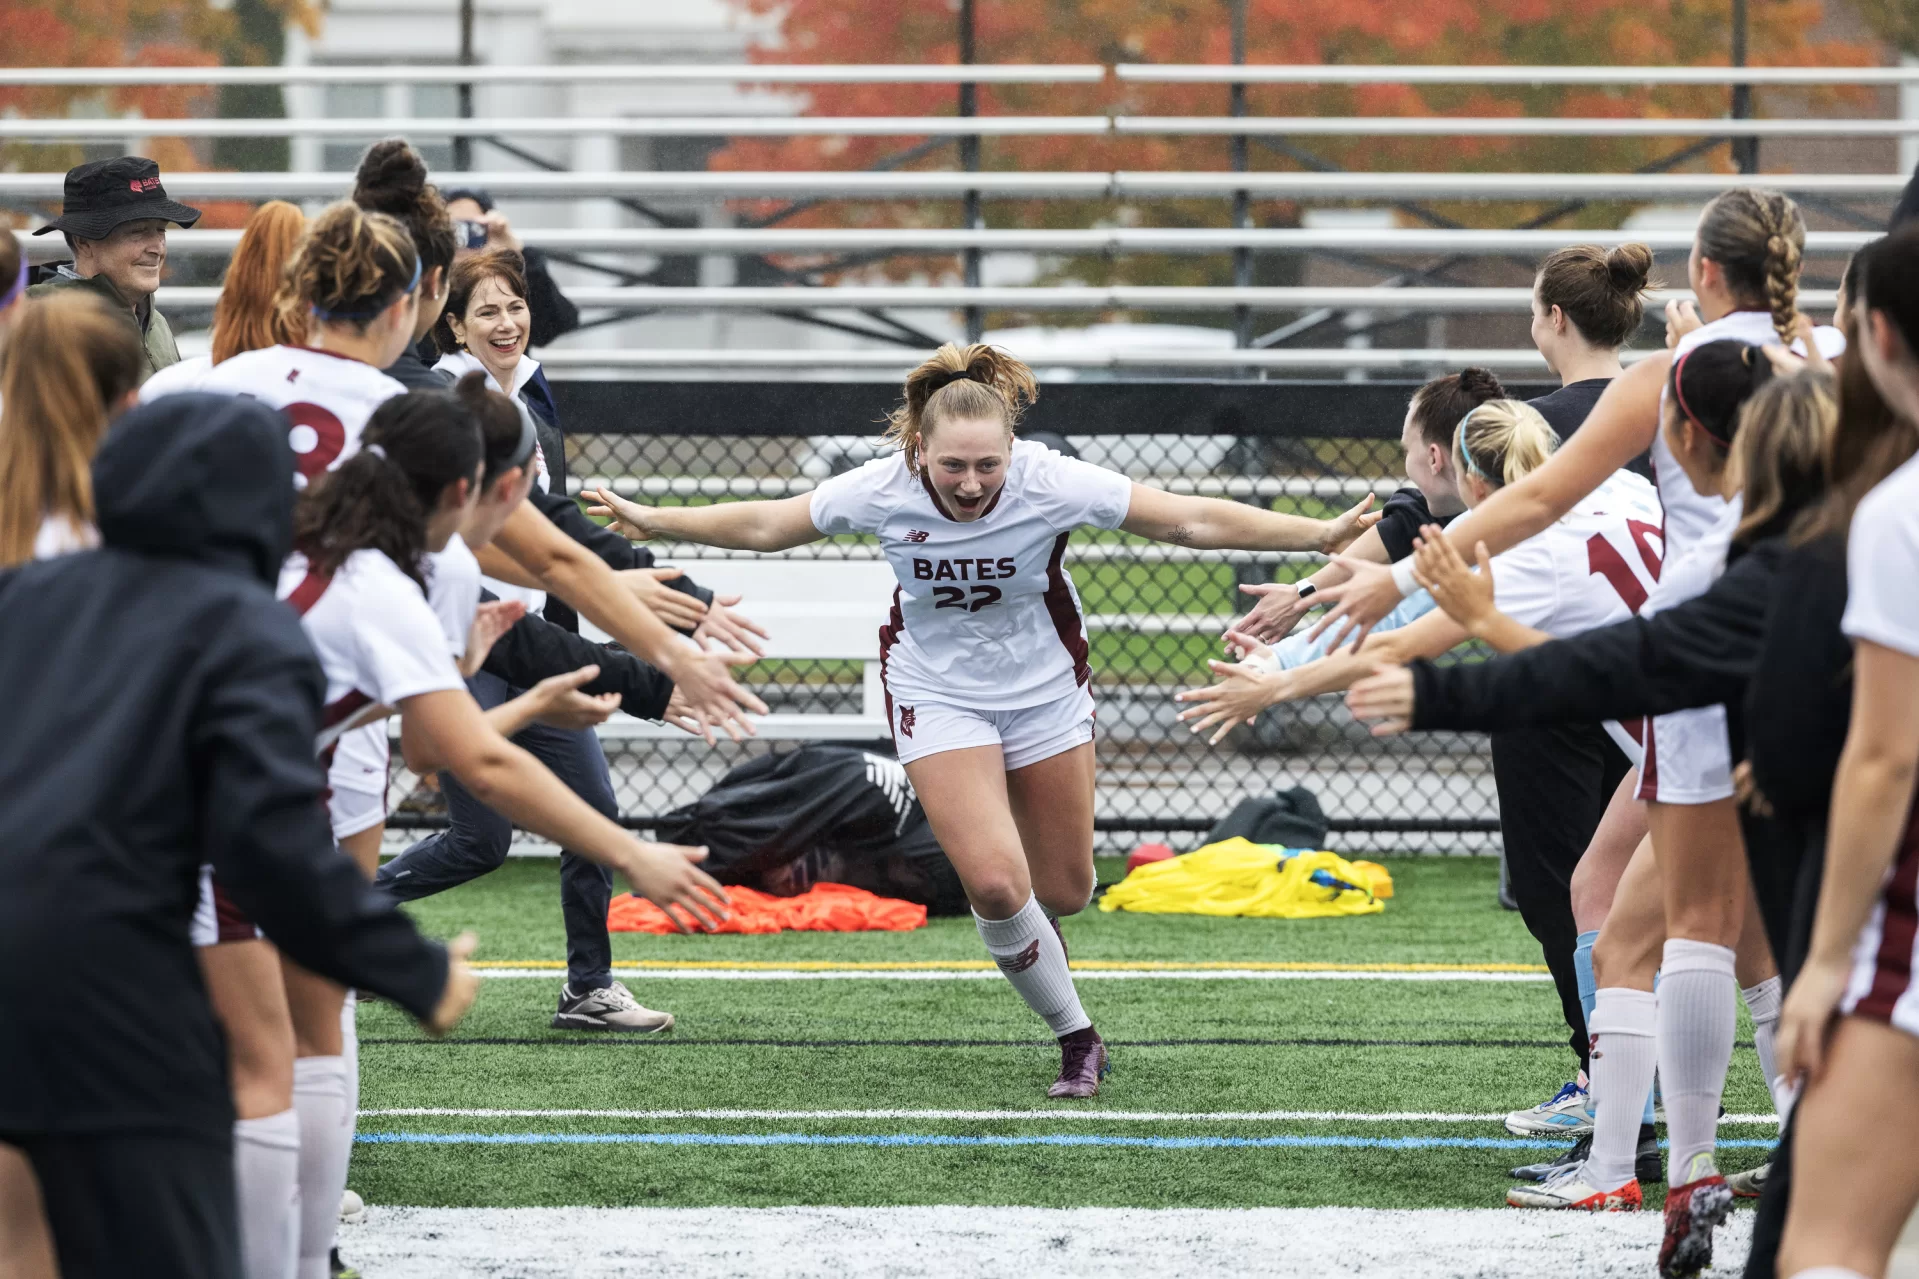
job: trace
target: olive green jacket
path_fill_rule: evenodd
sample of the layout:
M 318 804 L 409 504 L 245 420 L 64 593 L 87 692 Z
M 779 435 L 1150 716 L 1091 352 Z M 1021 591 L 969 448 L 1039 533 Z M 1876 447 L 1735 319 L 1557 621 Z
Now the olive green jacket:
M 139 329 L 143 344 L 147 375 L 179 362 L 180 357 L 170 325 L 148 298 L 136 309 L 129 306 L 109 280 L 102 276 L 86 278 L 71 274 L 70 268 L 63 267 L 61 274 L 28 290 L 29 297 L 41 297 L 59 290 L 78 288 L 89 289 L 100 295 Z

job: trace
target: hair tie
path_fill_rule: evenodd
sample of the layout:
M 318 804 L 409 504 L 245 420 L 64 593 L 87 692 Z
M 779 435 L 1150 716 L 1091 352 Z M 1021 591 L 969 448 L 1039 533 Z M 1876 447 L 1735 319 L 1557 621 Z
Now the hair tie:
M 11 305 L 26 287 L 29 273 L 27 257 L 23 246 L 18 246 L 20 254 L 19 266 L 15 281 L 0 295 L 0 311 Z
M 1464 439 L 1464 431 L 1471 418 L 1480 406 L 1476 405 L 1461 418 L 1455 429 L 1455 447 L 1466 464 L 1469 472 L 1489 484 L 1496 483 L 1481 468 L 1471 453 Z
M 1690 408 L 1685 398 L 1682 375 L 1685 363 L 1698 347 L 1693 347 L 1680 356 L 1674 367 L 1673 376 L 1673 385 L 1676 399 L 1686 419 L 1721 447 L 1730 448 L 1730 440 L 1723 438 L 1704 424 Z M 1745 357 L 1742 352 L 1742 364 Z
M 364 451 L 382 460 L 388 460 L 388 454 L 382 445 L 378 443 L 371 443 L 364 446 Z

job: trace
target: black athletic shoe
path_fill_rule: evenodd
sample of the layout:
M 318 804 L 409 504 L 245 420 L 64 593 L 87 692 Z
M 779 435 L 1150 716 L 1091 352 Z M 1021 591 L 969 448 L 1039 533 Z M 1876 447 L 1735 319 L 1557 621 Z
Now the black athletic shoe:
M 1665 1182 L 1665 1172 L 1655 1128 L 1652 1124 L 1641 1124 L 1635 1162 L 1635 1176 L 1642 1185 Z
M 337 1247 L 330 1250 L 329 1261 L 329 1269 L 330 1279 L 361 1279 L 361 1271 L 342 1262 Z
M 1564 1168 L 1583 1163 L 1589 1155 L 1593 1137 L 1589 1134 L 1579 1138 L 1575 1144 L 1555 1159 L 1511 1169 L 1511 1175 L 1515 1180 L 1538 1183 L 1542 1183 Z

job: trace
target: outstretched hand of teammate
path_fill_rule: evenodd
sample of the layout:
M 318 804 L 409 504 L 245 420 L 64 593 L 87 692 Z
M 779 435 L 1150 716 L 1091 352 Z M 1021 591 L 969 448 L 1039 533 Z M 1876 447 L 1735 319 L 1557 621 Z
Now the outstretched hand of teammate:
M 1468 565 L 1446 539 L 1438 525 L 1427 525 L 1415 542 L 1415 580 L 1430 592 L 1441 609 L 1470 634 L 1479 636 L 1486 625 L 1497 614 L 1491 556 L 1484 542 L 1477 542 L 1475 549 L 1478 572 Z
M 509 631 L 525 614 L 524 604 L 516 600 L 496 600 L 479 603 L 470 627 L 465 652 L 457 665 L 462 677 L 469 678 L 480 670 L 495 643 Z
M 604 488 L 596 488 L 587 495 L 598 504 L 589 507 L 586 512 L 589 516 L 610 517 L 612 530 L 633 541 L 650 540 L 660 535 L 650 518 L 654 508 L 629 501 Z
M 708 848 L 636 841 L 633 854 L 624 860 L 620 868 L 635 893 L 653 902 L 682 933 L 716 930 L 730 915 L 730 900 L 720 884 L 693 864 L 707 857 Z
M 1175 700 L 1194 704 L 1177 715 L 1180 721 L 1190 723 L 1190 731 L 1196 735 L 1214 729 L 1208 745 L 1217 745 L 1240 722 L 1251 724 L 1263 709 L 1285 699 L 1287 674 L 1272 670 L 1260 662 L 1227 663 L 1215 660 L 1207 663 L 1219 681 L 1211 686 L 1179 692 Z M 1229 632 L 1227 641 L 1256 658 L 1269 657 L 1271 650 L 1238 632 Z
M 1839 1003 L 1851 977 L 1849 956 L 1843 953 L 1833 960 L 1810 954 L 1786 994 L 1777 1028 L 1777 1051 L 1779 1067 L 1786 1078 L 1802 1086 L 1818 1078 L 1824 1066 Z
M 681 576 L 682 569 L 668 567 L 650 567 L 619 571 L 617 575 L 632 591 L 636 598 L 671 629 L 692 632 L 706 617 L 706 606 L 698 597 L 670 588 L 666 583 Z
M 741 650 L 699 651 L 690 642 L 676 651 L 670 667 L 662 670 L 675 684 L 674 695 L 684 709 L 685 717 L 700 724 L 697 733 L 710 745 L 717 741 L 716 730 L 725 732 L 734 742 L 756 735 L 756 729 L 746 717 L 747 713 L 767 714 L 766 704 L 735 681 L 729 667 L 752 664 L 756 655 Z
M 1415 689 L 1411 670 L 1407 667 L 1383 665 L 1376 668 L 1374 674 L 1353 684 L 1346 697 L 1346 704 L 1351 714 L 1361 722 L 1371 721 L 1373 736 L 1396 735 L 1410 730 L 1415 709 Z
M 1223 639 L 1229 652 L 1236 652 L 1228 636 L 1238 633 L 1262 643 L 1271 643 L 1286 637 L 1313 606 L 1311 599 L 1299 599 L 1299 583 L 1244 583 L 1239 590 L 1256 597 L 1257 601 L 1247 614 L 1230 625 Z
M 1382 518 L 1383 512 L 1371 512 L 1375 497 L 1369 493 L 1356 504 L 1341 515 L 1323 522 L 1324 532 L 1320 549 L 1328 555 L 1335 555 L 1343 551 Z
M 477 948 L 477 937 L 470 931 L 464 931 L 447 943 L 448 967 L 446 982 L 440 999 L 431 1016 L 422 1026 L 431 1037 L 440 1038 L 452 1031 L 476 1001 L 479 979 L 468 963 Z
M 1338 629 L 1328 651 L 1342 647 L 1349 642 L 1356 647 L 1379 621 L 1397 607 L 1402 597 L 1389 566 L 1341 555 L 1332 561 L 1350 574 L 1344 582 L 1323 589 L 1313 597 L 1314 602 L 1329 605 L 1328 611 L 1308 633 L 1309 638 L 1316 638 L 1337 624 Z
M 572 671 L 542 680 L 524 695 L 532 700 L 533 718 L 538 722 L 552 727 L 569 730 L 589 728 L 605 721 L 620 705 L 621 697 L 615 691 L 591 696 L 578 690 L 598 677 L 601 669 L 596 663 Z
M 734 594 L 726 596 L 715 596 L 694 631 L 694 638 L 703 643 L 710 639 L 732 649 L 750 651 L 760 658 L 765 656 L 764 641 L 770 638 L 767 631 L 749 618 L 732 610 L 741 602 L 742 596 Z

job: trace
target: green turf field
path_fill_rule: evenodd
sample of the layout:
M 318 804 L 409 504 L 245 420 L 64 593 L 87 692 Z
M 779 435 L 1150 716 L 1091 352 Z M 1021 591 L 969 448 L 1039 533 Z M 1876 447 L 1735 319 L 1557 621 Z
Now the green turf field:
M 641 1001 L 676 1013 L 678 1029 L 662 1038 L 586 1036 L 547 1029 L 560 975 L 489 979 L 470 1018 L 448 1042 L 428 1043 L 389 1005 L 361 1009 L 362 1115 L 351 1180 L 371 1204 L 419 1206 L 897 1204 L 1492 1207 L 1503 1202 L 1505 1168 L 1551 1152 L 1514 1141 L 1491 1115 L 1544 1099 L 1570 1074 L 1571 1062 L 1550 983 L 1489 971 L 1434 981 L 1408 967 L 1537 965 L 1538 953 L 1516 915 L 1498 909 L 1491 859 L 1391 859 L 1398 892 L 1382 916 L 1299 922 L 1132 916 L 1089 911 L 1065 925 L 1086 1006 L 1113 1047 L 1114 1075 L 1093 1103 L 1045 1100 L 1058 1059 L 1042 1026 L 997 977 L 749 980 L 625 975 Z M 977 964 L 984 957 L 969 921 L 940 919 L 916 933 L 753 937 L 615 936 L 616 963 L 628 965 Z M 526 968 L 563 958 L 555 860 L 526 859 L 414 909 L 430 932 L 477 931 L 483 961 Z M 1363 971 L 1356 976 L 1096 976 L 1115 965 L 1295 964 Z M 1769 1111 L 1744 1022 L 1725 1105 L 1734 1114 Z M 1758 1163 L 1769 1126 L 1728 1125 L 1727 1169 Z M 537 1113 L 381 1114 L 406 1109 Z

